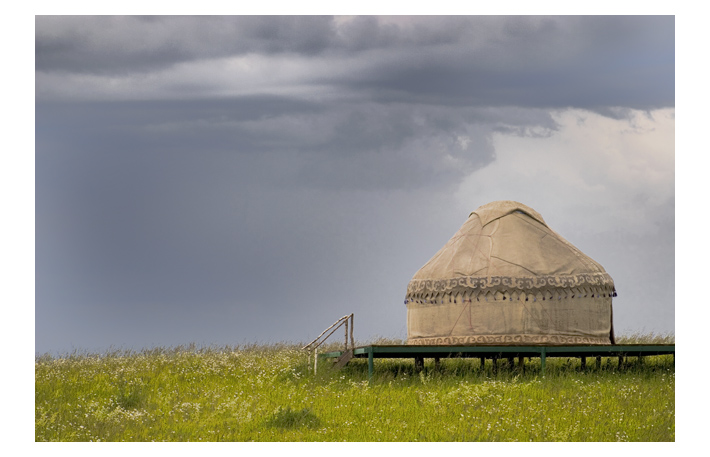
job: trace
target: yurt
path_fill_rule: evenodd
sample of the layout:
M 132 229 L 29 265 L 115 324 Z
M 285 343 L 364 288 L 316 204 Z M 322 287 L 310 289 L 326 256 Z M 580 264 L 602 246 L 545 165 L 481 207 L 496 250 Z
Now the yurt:
M 566 345 L 614 345 L 612 314 L 612 297 L 616 295 L 613 280 L 600 264 L 590 258 L 550 228 L 539 213 L 527 206 L 513 201 L 496 201 L 482 206 L 473 211 L 460 229 L 410 280 L 406 293 L 408 344 L 421 345 L 461 345 L 466 344 L 511 345 L 523 344 Z

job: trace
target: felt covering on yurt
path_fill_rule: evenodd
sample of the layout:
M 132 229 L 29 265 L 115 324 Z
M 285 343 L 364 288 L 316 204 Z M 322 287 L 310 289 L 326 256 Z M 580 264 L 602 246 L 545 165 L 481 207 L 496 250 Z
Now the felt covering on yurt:
M 405 303 L 407 307 L 408 344 L 433 345 L 485 344 L 613 344 L 612 297 L 616 295 L 613 280 L 600 265 L 548 227 L 541 215 L 523 204 L 511 201 L 497 201 L 482 206 L 470 214 L 463 226 L 413 277 L 408 285 Z

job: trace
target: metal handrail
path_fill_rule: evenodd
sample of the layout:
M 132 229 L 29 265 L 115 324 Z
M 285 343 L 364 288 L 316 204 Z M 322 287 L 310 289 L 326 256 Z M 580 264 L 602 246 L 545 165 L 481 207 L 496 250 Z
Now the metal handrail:
M 354 338 L 353 334 L 354 324 L 354 313 L 344 316 L 337 320 L 329 327 L 324 330 L 318 337 L 308 344 L 303 347 L 302 350 L 309 350 L 309 365 L 311 352 L 315 353 L 314 362 L 314 372 L 317 372 L 317 353 L 318 347 L 324 343 L 337 329 L 344 325 L 345 325 L 345 351 L 348 351 L 348 338 L 349 336 L 351 349 L 354 349 Z M 330 330 L 330 333 L 324 337 L 323 336 Z

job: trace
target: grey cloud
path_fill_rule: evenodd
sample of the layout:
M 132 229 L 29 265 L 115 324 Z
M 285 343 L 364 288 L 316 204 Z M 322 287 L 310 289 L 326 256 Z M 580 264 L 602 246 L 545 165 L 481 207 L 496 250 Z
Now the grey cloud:
M 377 55 L 356 75 L 332 82 L 343 87 L 356 87 L 378 99 L 468 106 L 518 106 L 548 108 L 578 107 L 604 112 L 605 107 L 627 107 L 637 109 L 650 109 L 674 105 L 674 23 L 672 17 L 613 17 L 513 18 L 471 18 L 466 26 L 452 29 L 460 32 L 456 38 L 427 46 L 401 47 L 396 59 L 389 58 L 387 54 Z M 481 32 L 477 26 L 479 21 L 484 26 Z M 429 26 L 440 25 L 435 19 Z
M 426 46 L 456 43 L 471 25 L 471 18 L 453 17 L 416 19 L 412 18 L 396 21 L 370 16 L 359 16 L 342 21 L 329 16 L 80 16 L 36 16 L 36 70 L 41 71 L 63 71 L 83 73 L 100 73 L 146 71 L 189 60 L 241 55 L 248 53 L 294 53 L 306 56 L 324 53 L 360 52 L 375 49 L 394 47 Z
M 467 106 L 518 106 L 548 108 L 579 107 L 603 112 L 610 107 L 650 109 L 674 105 L 674 17 L 627 16 L 623 17 L 357 17 L 345 20 L 327 16 L 285 17 L 164 17 L 149 19 L 138 17 L 39 17 L 36 21 L 36 68 L 38 72 L 120 74 L 147 72 L 179 63 L 246 54 L 286 55 L 307 63 L 317 56 L 324 65 L 314 66 L 314 73 L 294 76 L 290 83 L 310 85 L 327 84 L 361 99 Z M 196 82 L 175 92 L 197 97 L 214 89 Z M 346 64 L 349 72 L 338 71 Z
M 354 311 L 370 333 L 402 337 L 406 310 L 400 301 L 409 278 L 456 230 L 481 198 L 505 196 L 520 176 L 489 174 L 486 189 L 469 196 L 471 205 L 461 209 L 453 196 L 464 177 L 496 162 L 493 138 L 498 134 L 545 138 L 558 132 L 553 112 L 577 105 L 623 119 L 631 108 L 673 104 L 674 44 L 672 18 L 378 17 L 37 17 L 36 22 L 36 61 L 37 79 L 37 94 L 52 94 L 68 86 L 79 90 L 61 100 L 39 96 L 35 106 L 36 335 L 38 351 L 65 347 L 72 334 L 80 345 L 128 342 L 135 347 L 150 344 L 179 344 L 206 338 L 209 343 L 308 338 L 329 324 L 332 317 Z M 215 58 L 254 55 L 256 72 L 239 79 L 238 69 L 220 79 L 208 79 Z M 554 209 L 557 201 L 574 198 L 558 188 L 540 198 Z M 271 85 L 248 84 L 281 68 L 290 68 Z M 240 96 L 213 96 L 234 76 Z M 588 241 L 598 247 L 606 225 L 601 224 Z M 169 69 L 186 62 L 197 63 L 176 76 Z M 92 95 L 78 99 L 89 74 Z M 112 78 L 146 73 L 116 86 Z M 140 101 L 136 84 L 151 80 Z M 626 253 L 619 252 L 617 265 L 624 269 Z M 664 220 L 660 230 L 667 232 L 673 220 Z M 601 201 L 598 220 L 608 215 Z M 663 245 L 665 258 L 673 245 Z
M 515 31 L 477 45 L 467 46 L 464 41 L 455 46 L 419 49 L 404 61 L 382 62 L 363 77 L 353 78 L 348 84 L 366 87 L 384 99 L 405 100 L 410 99 L 423 102 L 483 106 L 518 106 L 548 108 L 577 107 L 598 110 L 608 107 L 622 106 L 637 109 L 650 109 L 674 105 L 674 28 L 672 18 L 629 18 L 625 21 L 590 18 L 573 18 L 567 21 L 560 19 L 543 22 L 541 27 L 510 26 Z M 511 22 L 528 22 L 521 19 L 512 19 Z M 605 23 L 606 27 L 598 27 L 597 21 Z M 549 22 L 555 25 L 543 26 Z
M 548 135 L 557 128 L 549 113 L 541 111 L 509 108 L 489 109 L 465 108 L 444 110 L 430 105 L 393 104 L 385 105 L 368 102 L 352 105 L 330 106 L 312 116 L 281 116 L 250 124 L 251 135 L 256 131 L 267 143 L 258 149 L 269 150 L 277 148 L 301 158 L 294 163 L 291 178 L 301 186 L 358 189 L 381 189 L 450 188 L 456 185 L 463 176 L 490 163 L 494 158 L 492 133 L 505 129 L 516 130 L 520 135 L 535 136 Z
M 272 53 L 293 52 L 308 55 L 322 51 L 333 34 L 330 17 L 322 16 L 270 16 L 266 17 L 250 16 L 162 16 L 156 17 L 126 16 L 36 16 L 35 63 L 37 71 L 54 71 L 109 74 L 114 73 L 144 72 L 162 68 L 176 63 L 198 59 L 205 59 L 256 52 Z
M 151 155 L 159 154 L 170 160 L 192 155 L 197 160 L 209 160 L 213 157 L 222 157 L 239 168 L 229 171 L 251 183 L 255 174 L 240 175 L 242 169 L 269 169 L 260 175 L 261 185 L 365 189 L 445 188 L 455 185 L 463 176 L 491 162 L 495 158 L 490 135 L 494 132 L 516 132 L 521 135 L 541 135 L 556 128 L 549 114 L 542 111 L 514 108 L 479 109 L 475 108 L 443 109 L 429 105 L 383 104 L 368 102 L 349 104 L 318 103 L 268 96 L 213 100 L 104 103 L 43 103 L 38 105 L 37 124 L 39 146 L 50 135 L 56 142 L 65 141 L 68 149 L 90 149 L 96 167 L 106 167 L 102 160 L 120 160 L 152 163 Z

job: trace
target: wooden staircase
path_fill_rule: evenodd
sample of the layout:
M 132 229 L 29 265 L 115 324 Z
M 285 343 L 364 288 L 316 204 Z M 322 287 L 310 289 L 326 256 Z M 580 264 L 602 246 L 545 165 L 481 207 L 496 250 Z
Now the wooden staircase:
M 301 349 L 309 351 L 309 366 L 310 364 L 310 356 L 314 355 L 314 372 L 317 372 L 318 354 L 318 347 L 341 326 L 345 326 L 345 347 L 343 352 L 333 365 L 339 369 L 343 367 L 353 358 L 354 344 L 353 330 L 354 328 L 354 314 L 350 314 L 339 319 L 332 325 L 322 332 L 317 338 Z M 331 332 L 326 335 L 329 330 Z

